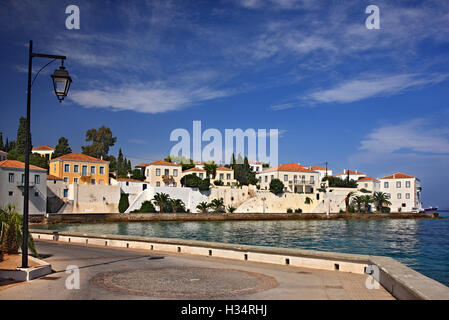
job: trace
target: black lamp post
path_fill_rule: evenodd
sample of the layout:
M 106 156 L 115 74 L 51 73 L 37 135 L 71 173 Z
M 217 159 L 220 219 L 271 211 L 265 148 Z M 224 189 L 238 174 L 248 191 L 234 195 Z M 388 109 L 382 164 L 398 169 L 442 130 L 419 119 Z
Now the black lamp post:
M 33 53 L 33 41 L 30 39 L 29 46 L 29 54 L 28 77 L 27 100 L 26 134 L 25 170 L 25 172 L 23 218 L 23 231 L 22 254 L 22 268 L 28 268 L 28 241 L 29 235 L 28 228 L 29 206 L 29 164 L 31 148 L 30 129 L 30 119 L 31 87 L 41 70 L 57 59 L 61 59 L 61 65 L 60 69 L 56 70 L 52 76 L 55 93 L 59 101 L 61 102 L 67 94 L 72 81 L 68 73 L 64 68 L 63 63 L 66 58 L 66 56 Z M 35 78 L 31 82 L 32 68 L 32 59 L 36 57 L 39 58 L 46 58 L 53 59 L 37 72 Z

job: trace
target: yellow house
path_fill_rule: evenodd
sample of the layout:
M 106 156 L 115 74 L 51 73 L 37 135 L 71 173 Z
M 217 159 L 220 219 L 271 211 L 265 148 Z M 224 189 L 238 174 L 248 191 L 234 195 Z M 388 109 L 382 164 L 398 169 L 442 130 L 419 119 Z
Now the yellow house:
M 50 161 L 52 158 L 52 156 L 55 151 L 55 148 L 47 146 L 40 146 L 38 147 L 33 147 L 32 149 L 32 153 L 36 153 L 42 155 L 40 156 L 45 157 L 48 155 Z
M 49 164 L 49 174 L 63 179 L 66 183 L 71 184 L 75 183 L 80 184 L 96 184 L 105 185 L 109 184 L 109 162 L 83 154 L 75 153 L 71 153 L 51 160 Z
M 212 178 L 211 181 L 212 185 L 215 181 L 222 181 L 224 186 L 231 186 L 235 185 L 237 181 L 234 178 L 234 170 L 222 166 L 216 168 L 216 172 L 215 179 Z

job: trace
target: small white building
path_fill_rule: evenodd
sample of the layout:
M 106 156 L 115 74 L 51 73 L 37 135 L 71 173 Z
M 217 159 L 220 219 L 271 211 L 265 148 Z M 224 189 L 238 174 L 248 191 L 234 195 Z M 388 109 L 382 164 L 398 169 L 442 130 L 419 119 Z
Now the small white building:
M 4 160 L 0 162 L 0 207 L 6 207 L 9 203 L 14 205 L 19 213 L 23 213 L 23 208 L 24 200 L 23 195 L 25 180 L 25 164 L 22 162 L 14 160 Z M 46 179 L 47 175 L 47 170 L 30 164 L 29 178 L 30 176 L 29 201 L 29 214 L 42 214 L 46 213 L 47 197 L 47 183 Z
M 111 185 L 119 184 L 120 186 L 120 191 L 121 193 L 132 194 L 138 194 L 143 191 L 147 189 L 148 186 L 148 182 L 142 181 L 136 179 L 128 178 L 119 178 L 115 179 L 111 179 Z
M 250 167 L 253 172 L 258 173 L 263 171 L 263 164 L 261 162 L 249 161 L 248 162 Z
M 344 180 L 348 179 L 348 175 L 349 176 L 349 180 L 352 180 L 357 181 L 362 178 L 366 178 L 366 174 L 362 172 L 360 172 L 356 170 L 346 170 L 346 169 L 342 172 L 334 175 L 334 177 L 342 178 L 340 179 Z
M 7 152 L 0 150 L 0 161 L 8 160 L 7 159 L 7 154 L 8 156 Z
M 420 180 L 415 177 L 402 173 L 397 173 L 381 178 L 380 179 L 380 191 L 389 194 L 391 205 L 390 207 L 392 212 L 411 212 L 413 208 L 422 209 L 421 195 L 422 189 Z
M 47 157 L 47 155 L 50 161 L 52 158 L 53 153 L 55 152 L 55 148 L 47 146 L 41 146 L 37 147 L 33 147 L 32 149 L 32 153 L 36 153 L 41 155 L 43 157 Z
M 332 176 L 332 171 L 331 169 L 327 169 L 320 166 L 309 166 L 308 168 L 311 170 L 315 171 L 319 173 L 319 179 L 321 182 L 323 178 L 327 176 Z
M 364 189 L 371 192 L 373 195 L 374 193 L 375 192 L 379 192 L 380 190 L 380 181 L 376 179 L 370 177 L 366 177 L 358 180 L 357 183 L 358 190 L 360 190 Z
M 194 168 L 188 169 L 182 172 L 182 176 L 184 177 L 184 176 L 192 174 L 195 175 L 200 178 L 203 179 L 207 178 L 207 174 L 206 170 L 203 169 L 195 166 Z

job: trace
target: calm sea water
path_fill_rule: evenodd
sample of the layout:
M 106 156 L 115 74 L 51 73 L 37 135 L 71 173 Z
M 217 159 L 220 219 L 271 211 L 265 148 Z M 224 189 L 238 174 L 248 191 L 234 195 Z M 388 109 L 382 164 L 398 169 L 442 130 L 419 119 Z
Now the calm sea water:
M 449 286 L 449 212 L 445 211 L 439 214 L 447 219 L 368 220 L 288 221 L 240 221 L 218 222 L 137 222 L 115 223 L 75 224 L 64 224 L 45 226 L 40 228 L 74 232 L 128 235 L 150 237 L 175 238 L 253 245 L 320 250 L 346 253 L 380 255 L 393 257 L 412 268 L 428 276 Z

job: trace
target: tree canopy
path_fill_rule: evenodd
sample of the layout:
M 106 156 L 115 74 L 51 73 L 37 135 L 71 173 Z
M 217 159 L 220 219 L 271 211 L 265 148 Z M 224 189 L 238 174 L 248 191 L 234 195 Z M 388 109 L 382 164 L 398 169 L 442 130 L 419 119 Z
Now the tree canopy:
M 69 145 L 68 140 L 68 139 L 64 137 L 60 137 L 54 151 L 53 158 L 61 157 L 61 156 L 72 153 L 72 150 Z
M 86 133 L 86 142 L 91 142 L 91 144 L 86 146 L 82 146 L 82 153 L 94 157 L 99 158 L 108 156 L 109 148 L 113 146 L 117 140 L 117 138 L 113 137 L 111 129 L 107 127 L 103 126 L 98 129 L 89 129 Z

